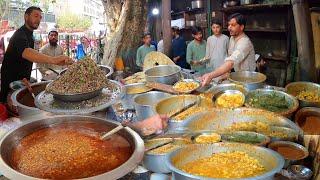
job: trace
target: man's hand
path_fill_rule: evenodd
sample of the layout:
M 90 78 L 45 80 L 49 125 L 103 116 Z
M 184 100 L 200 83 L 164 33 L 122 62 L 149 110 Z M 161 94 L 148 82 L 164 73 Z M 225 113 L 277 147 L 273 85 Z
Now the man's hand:
M 201 81 L 201 86 L 203 87 L 207 85 L 209 85 L 213 78 L 211 74 L 212 73 L 209 73 L 205 74 L 198 79 Z
M 156 115 L 142 121 L 143 128 L 141 130 L 142 135 L 145 135 L 158 134 L 162 132 L 167 128 L 168 124 L 168 116 L 162 115 Z
M 52 57 L 52 64 L 61 65 L 61 66 L 65 65 L 69 65 L 73 63 L 73 60 L 67 56 L 61 55 L 60 56 Z

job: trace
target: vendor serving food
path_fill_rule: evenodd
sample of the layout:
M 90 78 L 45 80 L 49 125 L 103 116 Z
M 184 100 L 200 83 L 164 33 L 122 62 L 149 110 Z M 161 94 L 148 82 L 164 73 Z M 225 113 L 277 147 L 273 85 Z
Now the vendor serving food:
M 223 65 L 211 72 L 203 75 L 200 79 L 202 82 L 202 86 L 208 85 L 213 78 L 224 75 L 232 70 L 233 67 L 235 71 L 255 71 L 256 67 L 255 60 L 255 53 L 253 45 L 248 36 L 244 33 L 244 29 L 246 24 L 246 20 L 243 15 L 238 13 L 234 13 L 229 17 L 228 28 L 231 36 L 229 44 L 228 55 Z
M 37 29 L 39 25 L 42 18 L 41 13 L 43 12 L 40 8 L 32 6 L 28 8 L 25 12 L 24 16 L 25 24 L 15 32 L 10 40 L 7 50 L 5 54 L 1 69 L 1 102 L 5 102 L 9 91 L 9 84 L 14 81 L 21 80 L 24 78 L 30 79 L 32 68 L 33 62 L 40 63 L 45 63 L 59 65 L 67 65 L 72 63 L 72 61 L 69 57 L 60 55 L 62 56 L 51 57 L 37 52 L 34 48 L 33 30 Z

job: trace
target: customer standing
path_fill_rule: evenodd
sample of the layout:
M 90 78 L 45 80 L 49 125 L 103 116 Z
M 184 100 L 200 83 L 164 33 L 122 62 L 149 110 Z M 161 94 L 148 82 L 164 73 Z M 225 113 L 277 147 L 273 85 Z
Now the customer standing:
M 207 40 L 206 53 L 206 57 L 210 58 L 210 60 L 207 65 L 208 72 L 210 72 L 216 69 L 221 66 L 224 62 L 225 58 L 227 57 L 227 53 L 229 40 L 228 36 L 222 34 L 222 24 L 221 22 L 217 20 L 213 20 L 211 24 L 211 29 L 213 33 Z
M 40 63 L 47 63 L 51 64 L 62 65 L 71 64 L 72 60 L 66 56 L 61 56 L 51 57 L 40 53 L 33 49 L 34 47 L 33 30 L 37 29 L 39 25 L 42 18 L 41 14 L 42 10 L 40 8 L 32 6 L 28 8 L 25 12 L 24 16 L 25 24 L 15 32 L 11 38 L 7 49 L 5 53 L 4 58 L 1 69 L 1 88 L 0 101 L 4 103 L 6 102 L 7 97 L 9 90 L 9 84 L 14 81 L 21 80 L 24 78 L 30 79 L 32 68 L 33 62 Z
M 172 52 L 173 60 L 176 64 L 182 68 L 190 69 L 188 68 L 190 68 L 186 61 L 186 43 L 183 37 L 180 36 L 180 31 L 179 27 L 172 27 L 172 34 L 173 38 L 172 43 Z
M 246 20 L 243 15 L 239 14 L 240 13 L 236 13 L 229 16 L 228 21 L 228 29 L 231 36 L 229 44 L 228 55 L 225 59 L 224 63 L 219 67 L 213 71 L 202 76 L 200 79 L 202 82 L 202 86 L 206 85 L 210 83 L 212 79 L 220 76 L 231 71 L 233 67 L 235 71 L 255 71 L 256 67 L 255 58 L 255 53 L 253 45 L 248 36 L 244 33 L 244 29 L 246 24 Z
M 153 51 L 156 51 L 156 49 L 154 45 L 151 45 L 151 34 L 147 32 L 148 33 L 144 33 L 143 38 L 142 40 L 144 44 L 138 48 L 136 56 L 136 65 L 142 70 L 144 59 L 147 54 Z
M 63 55 L 63 48 L 59 45 L 58 44 L 58 31 L 55 29 L 53 29 L 49 31 L 48 36 L 49 42 L 40 49 L 40 53 L 53 57 Z M 61 66 L 54 65 L 42 63 L 37 63 L 37 67 L 38 67 L 41 73 L 43 78 L 47 76 L 50 80 L 51 78 L 49 77 L 54 77 L 55 73 L 48 69 L 50 69 L 54 70 L 58 72 L 62 71 L 65 67 Z
M 187 47 L 187 54 L 186 58 L 187 62 L 191 65 L 191 69 L 202 74 L 206 73 L 206 64 L 199 61 L 200 60 L 204 58 L 206 53 L 206 42 L 207 41 L 203 40 L 202 29 L 199 27 L 193 27 L 192 30 L 192 37 L 195 39 L 189 43 Z

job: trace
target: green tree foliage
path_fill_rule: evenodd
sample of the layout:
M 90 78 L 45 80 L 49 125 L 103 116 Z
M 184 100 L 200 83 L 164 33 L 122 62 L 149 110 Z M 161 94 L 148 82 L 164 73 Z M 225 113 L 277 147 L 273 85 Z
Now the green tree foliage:
M 59 28 L 64 29 L 70 31 L 74 31 L 78 30 L 83 31 L 88 29 L 92 24 L 91 19 L 87 17 L 83 17 L 75 14 L 70 13 L 66 13 L 59 16 L 58 16 L 57 20 L 57 24 Z

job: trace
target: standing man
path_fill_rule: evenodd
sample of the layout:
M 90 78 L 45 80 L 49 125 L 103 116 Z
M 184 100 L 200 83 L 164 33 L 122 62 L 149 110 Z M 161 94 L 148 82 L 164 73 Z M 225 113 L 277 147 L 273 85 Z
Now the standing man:
M 224 63 L 218 68 L 213 71 L 202 76 L 200 79 L 202 82 L 202 86 L 209 84 L 213 78 L 223 75 L 230 72 L 233 67 L 235 71 L 255 71 L 256 67 L 255 58 L 255 53 L 253 45 L 248 36 L 244 33 L 244 29 L 246 24 L 246 20 L 243 15 L 239 14 L 240 13 L 236 13 L 229 16 L 228 21 L 228 29 L 231 36 L 229 44 L 228 55 L 225 59 Z
M 136 64 L 142 71 L 145 56 L 149 53 L 153 51 L 156 51 L 156 49 L 154 45 L 151 45 L 151 34 L 147 32 L 148 33 L 144 33 L 143 38 L 142 40 L 144 44 L 138 48 L 136 56 Z
M 206 71 L 206 64 L 198 61 L 205 57 L 206 53 L 206 42 L 207 41 L 203 40 L 202 29 L 199 27 L 193 27 L 192 30 L 192 37 L 195 39 L 189 43 L 187 47 L 187 54 L 186 58 L 187 62 L 191 65 L 191 69 L 196 71 L 200 73 L 200 74 L 204 74 Z
M 48 34 L 49 43 L 48 43 L 45 45 L 40 49 L 40 53 L 53 57 L 63 55 L 63 48 L 57 43 L 58 41 L 58 33 L 56 29 L 52 29 Z M 55 71 L 59 72 L 65 68 L 66 67 L 51 64 L 39 63 L 36 65 L 38 66 L 43 78 L 48 79 L 48 80 L 54 78 L 55 73 L 48 69 L 56 70 Z
M 209 63 L 207 65 L 208 72 L 210 72 L 216 69 L 221 66 L 224 62 L 224 61 L 227 56 L 228 47 L 229 39 L 227 35 L 222 34 L 222 24 L 221 22 L 217 20 L 213 20 L 211 25 L 211 29 L 213 33 L 214 34 L 207 38 L 206 57 L 209 57 L 210 59 Z
M 183 37 L 180 36 L 180 31 L 179 27 L 172 27 L 172 34 L 173 38 L 172 43 L 172 52 L 173 60 L 176 64 L 182 68 L 189 69 L 189 66 L 186 61 L 186 43 Z
M 9 84 L 14 81 L 18 80 L 22 80 L 24 78 L 30 79 L 32 68 L 33 62 L 40 63 L 47 63 L 51 64 L 62 65 L 71 64 L 72 60 L 66 56 L 61 56 L 51 57 L 40 53 L 33 49 L 34 47 L 33 30 L 37 29 L 39 25 L 42 18 L 41 14 L 42 10 L 40 8 L 32 6 L 27 9 L 24 16 L 25 24 L 15 32 L 10 40 L 7 50 L 4 56 L 4 60 L 2 64 L 1 71 L 1 88 L 0 101 L 4 103 L 6 102 L 7 96 L 9 89 Z

